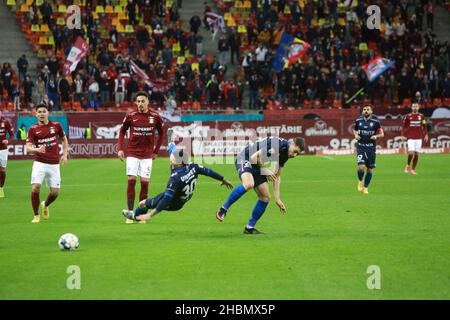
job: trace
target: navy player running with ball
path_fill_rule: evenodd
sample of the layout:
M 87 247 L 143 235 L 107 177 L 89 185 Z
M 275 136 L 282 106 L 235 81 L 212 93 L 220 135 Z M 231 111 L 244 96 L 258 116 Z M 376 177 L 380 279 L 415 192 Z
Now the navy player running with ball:
M 178 211 L 192 198 L 196 183 L 199 175 L 203 175 L 208 176 L 216 180 L 221 181 L 221 185 L 224 185 L 232 190 L 233 186 L 229 181 L 219 174 L 210 169 L 194 163 L 188 163 L 188 157 L 182 149 L 175 149 L 171 153 L 170 158 L 172 173 L 165 192 L 158 195 L 153 198 L 141 201 L 135 211 L 127 210 L 123 210 L 122 213 L 126 218 L 138 221 L 145 221 L 150 219 L 159 213 L 164 210 L 169 211 Z M 149 209 L 153 209 L 148 213 Z
M 377 117 L 373 115 L 373 110 L 371 105 L 365 105 L 361 116 L 356 120 L 353 132 L 356 140 L 357 140 L 357 161 L 358 167 L 357 171 L 358 179 L 358 191 L 367 194 L 369 193 L 368 189 L 376 164 L 376 139 L 384 137 L 384 133 L 380 123 Z M 364 183 L 362 182 L 364 177 Z

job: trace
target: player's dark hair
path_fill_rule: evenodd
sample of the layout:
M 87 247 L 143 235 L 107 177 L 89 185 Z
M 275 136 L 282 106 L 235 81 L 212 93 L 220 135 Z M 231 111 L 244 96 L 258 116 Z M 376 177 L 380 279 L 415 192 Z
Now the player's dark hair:
M 149 101 L 149 94 L 147 92 L 143 91 L 138 91 L 136 94 L 135 98 L 137 99 L 137 97 L 141 96 L 145 96 Z
M 369 107 L 373 110 L 373 106 L 370 104 L 363 104 L 362 108 Z
M 298 137 L 294 138 L 293 140 L 295 144 L 295 145 L 299 147 L 301 152 L 305 150 L 306 146 L 306 144 L 304 138 Z
M 49 110 L 49 108 L 47 104 L 43 103 L 40 103 L 36 105 L 35 109 L 36 111 L 41 108 L 43 108 L 47 109 L 48 112 Z

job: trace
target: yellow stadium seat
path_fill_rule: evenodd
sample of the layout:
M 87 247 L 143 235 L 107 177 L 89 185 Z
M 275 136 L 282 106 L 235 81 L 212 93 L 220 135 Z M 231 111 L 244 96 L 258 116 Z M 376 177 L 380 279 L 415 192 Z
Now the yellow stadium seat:
M 118 15 L 118 19 L 121 20 L 128 20 L 128 18 L 126 14 L 124 13 L 126 12 L 120 12 Z
M 99 20 L 100 19 L 98 13 L 96 12 L 92 12 L 92 16 L 94 20 Z
M 10 6 L 15 6 L 16 5 L 16 1 L 14 0 L 7 0 L 7 5 Z
M 54 46 L 55 44 L 53 36 L 49 36 L 48 39 L 48 44 Z
M 231 13 L 230 12 L 226 12 L 224 15 L 224 19 L 223 17 L 224 20 L 228 20 L 232 18 Z
M 235 2 L 235 8 L 243 8 L 243 4 L 242 1 L 238 0 Z
M 244 25 L 239 25 L 237 30 L 239 34 L 240 33 L 246 33 L 247 31 L 246 26 Z
M 43 4 L 44 0 L 36 0 L 36 6 L 41 6 Z
M 126 25 L 125 30 L 126 33 L 134 33 L 134 27 L 131 25 Z
M 58 12 L 61 13 L 66 13 L 67 11 L 67 7 L 64 5 L 62 4 L 58 6 Z
M 122 24 L 118 24 L 116 27 L 118 33 L 122 33 L 126 31 L 125 30 Z
M 125 6 L 127 5 L 127 0 L 120 0 L 120 5 L 124 7 Z
M 181 56 L 180 55 L 177 59 L 177 64 L 183 64 L 185 60 L 185 57 Z
M 181 50 L 179 42 L 177 42 L 173 44 L 172 49 L 173 53 L 176 54 Z
M 48 44 L 48 40 L 47 37 L 43 36 L 39 37 L 39 42 L 37 42 L 41 45 L 46 45 Z
M 120 13 L 124 11 L 122 6 L 118 5 L 117 4 L 114 8 L 114 13 Z
M 231 18 L 232 19 L 227 20 L 227 26 L 230 27 L 236 27 L 236 25 L 235 20 Z
M 243 6 L 244 9 L 250 9 L 251 7 L 251 2 L 249 1 L 244 1 Z
M 31 6 L 32 5 L 34 0 L 26 0 L 26 4 L 29 6 Z
M 39 25 L 35 24 L 36 25 L 31 25 L 31 31 L 34 32 L 40 32 L 40 28 Z
M 43 32 L 50 32 L 50 30 L 47 24 L 42 24 L 41 27 L 40 31 Z
M 19 12 L 28 12 L 29 10 L 29 9 L 28 5 L 24 4 L 23 3 L 20 7 Z
M 112 6 L 111 5 L 107 5 L 105 8 L 105 13 L 111 14 L 109 13 L 114 13 L 114 10 Z
M 57 25 L 62 26 L 66 24 L 66 22 L 64 18 L 62 17 L 58 17 L 56 23 Z
M 96 8 L 95 12 L 98 13 L 105 13 L 104 7 L 101 5 L 97 5 Z
M 117 27 L 120 23 L 119 19 L 117 18 L 113 18 L 111 22 L 112 25 Z

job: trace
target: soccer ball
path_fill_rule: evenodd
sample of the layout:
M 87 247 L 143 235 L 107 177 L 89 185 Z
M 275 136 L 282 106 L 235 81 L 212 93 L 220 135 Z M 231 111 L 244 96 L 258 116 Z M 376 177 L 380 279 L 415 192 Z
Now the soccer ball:
M 68 250 L 72 251 L 77 249 L 79 246 L 79 241 L 76 235 L 70 233 L 66 233 L 61 236 L 58 242 L 58 245 L 61 250 Z

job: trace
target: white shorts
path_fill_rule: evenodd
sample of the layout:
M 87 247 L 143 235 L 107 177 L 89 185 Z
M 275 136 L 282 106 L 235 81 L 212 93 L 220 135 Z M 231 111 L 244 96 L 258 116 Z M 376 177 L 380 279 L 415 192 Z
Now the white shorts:
M 61 181 L 60 172 L 60 168 L 59 164 L 47 164 L 35 161 L 33 165 L 32 171 L 31 184 L 38 184 L 42 185 L 42 183 L 45 179 L 47 187 L 52 188 L 60 188 Z
M 127 176 L 141 176 L 139 177 L 150 179 L 152 168 L 152 159 L 140 159 L 133 157 L 127 157 L 126 160 L 126 172 Z
M 0 167 L 6 168 L 7 164 L 8 156 L 8 149 L 4 149 L 6 150 L 0 150 Z
M 422 139 L 408 139 L 407 141 L 408 151 L 411 152 L 421 152 L 422 150 Z

